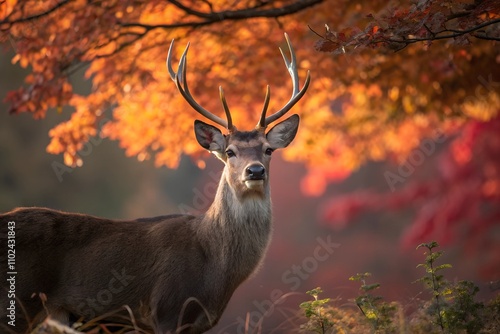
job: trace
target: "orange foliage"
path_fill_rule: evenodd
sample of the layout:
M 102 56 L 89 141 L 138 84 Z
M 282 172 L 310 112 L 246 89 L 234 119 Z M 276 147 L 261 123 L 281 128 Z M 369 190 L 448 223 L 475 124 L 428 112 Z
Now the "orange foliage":
M 2 20 L 8 17 L 12 12 L 17 2 L 17 0 L 5 0 L 7 1 L 2 1 L 0 4 L 0 20 Z
M 64 154 L 65 163 L 74 167 L 83 163 L 78 152 L 91 137 L 98 135 L 119 141 L 128 156 L 135 156 L 140 160 L 154 158 L 157 166 L 176 167 L 182 153 L 198 159 L 204 157 L 192 134 L 192 120 L 198 117 L 179 96 L 164 67 L 167 50 L 172 37 L 178 40 L 174 52 L 178 58 L 187 40 L 191 41 L 187 78 L 193 94 L 204 107 L 220 115 L 222 110 L 218 96 L 218 86 L 223 85 L 237 127 L 252 128 L 262 104 L 266 84 L 271 84 L 272 96 L 270 110 L 278 108 L 287 101 L 291 93 L 290 80 L 276 46 L 283 46 L 283 30 L 288 32 L 295 46 L 302 79 L 309 68 L 313 79 L 307 95 L 294 110 L 302 116 L 301 130 L 295 144 L 285 154 L 286 159 L 304 162 L 311 172 L 302 185 L 306 193 L 319 195 L 329 181 L 345 178 L 368 160 L 380 161 L 388 158 L 400 162 L 417 146 L 422 138 L 432 136 L 436 129 L 451 135 L 468 118 L 487 120 L 496 115 L 500 105 L 498 91 L 484 86 L 500 58 L 488 56 L 499 50 L 494 41 L 474 40 L 474 48 L 467 47 L 472 35 L 455 44 L 448 41 L 409 45 L 399 52 L 391 39 L 401 35 L 425 37 L 426 31 L 419 22 L 423 20 L 436 30 L 447 15 L 466 5 L 447 2 L 449 6 L 436 6 L 432 0 L 427 11 L 388 7 L 385 1 L 365 1 L 362 5 L 344 1 L 326 1 L 292 15 L 271 19 L 265 17 L 204 23 L 213 13 L 230 18 L 228 14 L 260 8 L 269 9 L 294 4 L 292 0 L 264 3 L 252 1 L 207 1 L 189 2 L 190 12 L 166 1 L 128 2 L 109 0 L 98 2 L 49 0 L 45 1 L 5 2 L 0 6 L 0 41 L 11 40 L 16 52 L 13 62 L 32 69 L 26 80 L 27 85 L 7 95 L 11 113 L 29 112 L 39 119 L 51 108 L 69 105 L 75 108 L 70 119 L 50 131 L 49 153 Z M 85 74 L 92 83 L 92 92 L 86 96 L 75 96 L 69 76 L 76 67 L 86 63 L 90 65 Z M 474 23 L 486 18 L 498 18 L 494 1 L 484 1 L 481 8 L 472 10 Z M 331 30 L 316 44 L 317 52 L 312 46 L 319 38 L 306 27 L 318 30 L 325 25 L 343 28 L 338 32 Z M 439 15 L 432 14 L 432 10 L 440 10 Z

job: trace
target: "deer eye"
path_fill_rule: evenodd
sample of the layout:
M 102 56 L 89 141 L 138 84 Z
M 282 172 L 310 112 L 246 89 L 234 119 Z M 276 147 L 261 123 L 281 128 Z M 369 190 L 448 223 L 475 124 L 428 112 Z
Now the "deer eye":
M 228 158 L 234 157 L 235 155 L 234 151 L 229 149 L 227 150 L 225 151 L 227 152 L 225 152 Z
M 265 152 L 265 154 L 270 156 L 270 154 L 271 156 L 274 150 L 271 148 L 267 148 Z

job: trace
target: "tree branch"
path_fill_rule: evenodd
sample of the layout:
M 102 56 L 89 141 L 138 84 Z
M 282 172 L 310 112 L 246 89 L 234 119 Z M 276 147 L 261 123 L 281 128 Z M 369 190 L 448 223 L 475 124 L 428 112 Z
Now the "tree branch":
M 185 6 L 174 0 L 168 0 L 173 4 L 187 13 L 203 19 L 202 21 L 190 21 L 171 24 L 166 24 L 150 25 L 137 22 L 120 22 L 119 25 L 123 27 L 137 27 L 142 28 L 148 31 L 155 29 L 167 29 L 191 27 L 198 27 L 212 24 L 223 21 L 235 21 L 253 18 L 275 18 L 296 13 L 304 9 L 323 2 L 325 0 L 298 0 L 291 4 L 279 8 L 259 9 L 262 5 L 254 6 L 256 7 L 230 11 L 213 12 L 207 13 L 196 11 L 189 7 Z
M 336 33 L 331 33 L 327 30 L 326 36 L 319 34 L 310 27 L 308 28 L 330 44 L 326 48 L 319 51 L 334 52 L 340 52 L 344 53 L 346 48 L 357 48 L 363 46 L 377 45 L 385 43 L 389 43 L 393 45 L 398 45 L 396 51 L 402 50 L 409 45 L 414 43 L 438 40 L 457 38 L 469 34 L 474 38 L 486 40 L 500 41 L 500 36 L 492 36 L 482 29 L 500 23 L 500 18 L 496 18 L 463 30 L 451 29 L 445 29 L 435 32 L 430 29 L 427 25 L 423 25 L 429 35 L 422 37 L 406 37 L 414 35 L 410 34 L 399 36 L 393 34 L 391 37 L 391 31 L 380 31 L 376 34 L 371 34 L 366 31 L 355 35 L 347 40 L 343 40 L 339 39 Z
M 15 13 L 14 11 L 8 15 L 5 19 L 0 21 L 0 26 L 6 25 L 8 26 L 19 23 L 27 22 L 39 19 L 50 14 L 54 12 L 60 8 L 70 3 L 70 0 L 62 0 L 59 2 L 51 8 L 47 9 L 47 10 L 37 14 L 26 17 L 22 17 L 17 19 L 11 20 L 9 20 L 10 16 Z M 3 28 L 1 28 L 1 30 L 6 30 Z
M 488 26 L 500 23 L 500 19 L 494 19 L 496 20 L 487 21 L 468 29 L 463 30 L 447 29 L 434 33 L 431 31 L 429 31 L 430 35 L 429 37 L 415 38 L 389 39 L 378 41 L 383 42 L 387 41 L 395 43 L 408 44 L 419 42 L 446 39 L 459 37 L 464 35 L 469 34 Z M 500 37 L 490 36 L 485 35 L 471 34 L 471 36 L 479 39 L 500 40 Z M 447 33 L 443 35 L 439 35 L 442 33 Z M 377 43 L 376 41 L 373 42 Z
M 206 13 L 198 11 L 195 10 L 189 7 L 184 5 L 178 1 L 176 0 L 169 0 L 169 2 L 183 11 L 188 14 L 191 15 L 198 17 L 207 19 L 210 18 L 211 14 L 212 13 Z

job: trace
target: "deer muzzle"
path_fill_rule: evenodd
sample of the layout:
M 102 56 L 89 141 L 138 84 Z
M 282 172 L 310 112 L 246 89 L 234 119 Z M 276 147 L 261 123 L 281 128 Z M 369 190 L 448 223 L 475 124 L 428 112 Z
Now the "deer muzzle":
M 244 182 L 247 188 L 252 189 L 258 188 L 262 187 L 266 178 L 266 170 L 264 166 L 260 164 L 253 164 L 245 168 L 244 177 Z

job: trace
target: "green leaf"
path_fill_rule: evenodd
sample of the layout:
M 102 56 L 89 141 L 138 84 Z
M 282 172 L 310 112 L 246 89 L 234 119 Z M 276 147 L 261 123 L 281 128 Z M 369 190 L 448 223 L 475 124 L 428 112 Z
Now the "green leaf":
M 424 247 L 430 250 L 432 250 L 434 248 L 439 247 L 439 245 L 436 241 L 432 241 L 428 243 L 422 243 L 418 245 L 416 249 L 418 249 Z
M 365 291 L 371 291 L 376 289 L 380 287 L 380 284 L 378 283 L 372 283 L 374 284 L 362 285 L 360 289 L 364 290 Z
M 306 293 L 316 298 L 319 294 L 323 292 L 323 290 L 319 287 L 316 288 L 308 291 Z
M 441 270 L 443 269 L 452 268 L 452 265 L 450 264 L 443 264 L 435 267 L 435 271 Z

